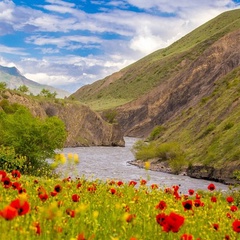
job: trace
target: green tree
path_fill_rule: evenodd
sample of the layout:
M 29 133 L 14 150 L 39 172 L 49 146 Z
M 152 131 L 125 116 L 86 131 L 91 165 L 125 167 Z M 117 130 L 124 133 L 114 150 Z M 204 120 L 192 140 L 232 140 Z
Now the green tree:
M 35 175 L 37 170 L 43 167 L 47 168 L 49 167 L 46 161 L 47 158 L 53 158 L 56 149 L 62 149 L 64 145 L 66 139 L 66 135 L 65 126 L 63 122 L 56 117 L 52 117 L 42 120 L 42 119 L 33 117 L 29 110 L 23 106 L 19 106 L 17 110 L 13 113 L 9 114 L 3 111 L 0 111 L 0 146 L 10 146 L 14 148 L 16 155 L 26 156 L 26 161 L 24 167 L 24 171 L 30 173 L 34 171 Z
M 52 93 L 48 90 L 46 89 L 42 89 L 39 95 L 42 96 L 43 96 L 47 98 L 56 98 L 57 94 L 55 91 Z
M 7 84 L 4 82 L 0 82 L 0 90 L 5 90 L 7 88 Z
M 29 92 L 29 88 L 25 85 L 20 85 L 22 86 L 19 86 L 17 90 L 21 92 L 25 93 Z

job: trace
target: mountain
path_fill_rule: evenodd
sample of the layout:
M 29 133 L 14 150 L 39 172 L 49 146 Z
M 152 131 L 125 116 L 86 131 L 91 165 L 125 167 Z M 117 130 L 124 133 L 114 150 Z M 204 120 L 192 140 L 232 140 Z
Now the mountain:
M 35 95 L 39 94 L 42 90 L 42 89 L 46 89 L 50 91 L 51 93 L 56 92 L 58 98 L 62 98 L 66 97 L 70 95 L 70 93 L 66 91 L 52 87 L 52 86 L 40 84 L 31 80 L 28 79 L 21 75 L 20 71 L 15 67 L 8 67 L 0 66 L 0 82 L 4 82 L 6 83 L 8 88 L 11 89 L 16 89 L 21 86 L 23 85 L 27 86 L 30 92 L 34 95 Z
M 68 101 L 64 99 L 52 99 L 27 95 L 22 93 L 7 89 L 5 90 L 0 90 L 0 113 L 2 108 L 1 106 L 9 103 L 13 104 L 15 103 L 23 105 L 28 108 L 31 112 L 33 116 L 38 117 L 42 119 L 49 117 L 56 116 L 64 122 L 66 128 L 67 134 L 67 138 L 65 143 L 65 147 L 94 146 L 124 146 L 125 144 L 121 130 L 117 124 L 110 124 L 102 119 L 102 117 L 97 113 L 93 111 L 88 107 L 78 102 Z
M 240 9 L 231 11 L 225 12 L 196 29 L 168 47 L 157 51 L 145 57 L 114 74 L 87 86 L 82 87 L 70 96 L 92 107 L 104 116 L 108 113 L 112 113 L 124 132 L 125 136 L 140 137 L 145 138 L 154 133 L 153 129 L 160 125 L 163 130 L 156 134 L 151 142 L 157 145 L 164 143 L 176 143 L 182 148 L 186 155 L 185 167 L 189 176 L 216 180 L 230 183 L 235 178 L 236 170 L 240 170 L 240 136 L 240 43 Z

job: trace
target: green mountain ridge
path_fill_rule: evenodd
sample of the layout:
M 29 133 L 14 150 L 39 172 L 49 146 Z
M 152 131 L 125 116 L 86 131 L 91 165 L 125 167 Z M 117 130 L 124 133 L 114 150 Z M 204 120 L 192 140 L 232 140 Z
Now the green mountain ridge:
M 111 113 L 120 126 L 126 136 L 147 138 L 149 135 L 154 136 L 147 145 L 148 147 L 140 149 L 145 151 L 142 158 L 144 161 L 150 158 L 156 158 L 158 163 L 170 166 L 177 172 L 185 170 L 189 176 L 216 180 L 227 183 L 235 182 L 235 171 L 240 169 L 240 54 L 240 8 L 222 14 L 196 29 L 168 47 L 157 51 L 145 57 L 116 73 L 92 84 L 81 88 L 71 96 L 105 115 Z M 177 146 L 184 154 L 179 157 L 177 153 L 173 153 L 169 146 Z M 165 146 L 164 159 L 159 149 L 161 145 Z M 158 134 L 156 128 L 162 129 Z
M 114 74 L 103 79 L 82 87 L 69 97 L 80 101 L 90 106 L 95 110 L 104 110 L 113 108 L 137 99 L 171 77 L 175 75 L 185 67 L 181 62 L 184 61 L 189 63 L 192 62 L 200 56 L 202 52 L 219 39 L 228 33 L 240 28 L 240 9 L 229 11 L 222 14 L 201 26 L 166 48 L 158 50 Z

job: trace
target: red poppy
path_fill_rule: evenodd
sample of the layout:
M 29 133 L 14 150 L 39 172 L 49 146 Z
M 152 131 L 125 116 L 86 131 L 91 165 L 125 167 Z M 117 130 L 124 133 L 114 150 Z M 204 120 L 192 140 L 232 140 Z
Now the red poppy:
M 18 212 L 16 208 L 15 210 L 15 208 L 10 206 L 6 206 L 3 210 L 0 211 L 0 216 L 1 216 L 7 220 L 11 220 L 18 216 Z
M 12 184 L 12 182 L 11 182 L 9 177 L 6 177 L 2 178 L 2 181 L 4 185 L 4 188 L 10 188 Z
M 201 194 L 200 196 L 197 192 L 196 194 L 196 199 L 201 199 Z
M 79 235 L 78 233 L 77 240 L 86 240 L 86 238 L 85 238 L 83 233 L 80 233 Z
M 112 179 L 109 183 L 109 185 L 115 185 L 115 181 L 113 180 Z
M 166 220 L 168 216 L 164 213 L 161 213 L 157 215 L 156 218 L 157 223 L 161 226 L 163 226 L 166 222 Z
M 15 208 L 18 212 L 18 214 L 19 216 L 27 214 L 30 210 L 30 206 L 28 202 L 24 200 L 18 199 L 16 199 L 12 201 L 10 205 L 11 207 Z
M 80 188 L 82 185 L 82 183 L 80 182 L 77 183 L 77 188 Z
M 225 235 L 225 239 L 224 237 L 225 240 L 230 240 L 230 236 L 229 235 Z
M 215 230 L 217 230 L 219 229 L 219 224 L 215 223 L 213 224 L 212 225 Z
M 158 189 L 158 185 L 156 184 L 152 184 L 151 187 L 153 189 Z
M 185 212 L 187 210 L 192 210 L 192 204 L 193 206 L 192 200 L 189 200 L 182 202 L 182 204 L 184 208 Z
M 233 231 L 234 231 L 238 233 L 240 233 L 240 220 L 236 219 L 232 224 Z
M 164 191 L 166 193 L 172 194 L 172 189 L 170 188 L 165 188 Z
M 166 218 L 166 222 L 163 226 L 163 231 L 167 232 L 171 231 L 174 232 L 178 232 L 180 228 L 183 224 L 185 219 L 184 218 L 184 217 L 173 212 L 171 212 L 169 216 Z
M 77 194 L 73 194 L 72 197 L 72 201 L 75 202 L 79 202 L 80 198 L 81 197 Z
M 38 196 L 42 202 L 44 202 L 48 199 L 48 195 L 45 189 L 41 186 L 38 188 Z
M 13 170 L 11 173 L 13 178 L 20 178 L 21 176 L 20 172 L 17 170 Z
M 187 233 L 183 234 L 180 238 L 180 240 L 193 240 L 193 236 L 189 234 L 185 234 Z
M 7 174 L 4 170 L 0 170 L 0 181 L 3 181 L 1 180 L 7 176 Z
M 34 181 L 35 184 L 38 184 L 39 182 L 36 178 Z
M 123 182 L 122 181 L 118 181 L 117 184 L 119 186 L 123 185 Z
M 140 181 L 140 185 L 146 185 L 147 181 L 145 179 L 141 179 Z
M 20 189 L 21 185 L 19 182 L 13 182 L 12 184 L 12 188 L 18 190 Z
M 189 189 L 188 191 L 189 195 L 193 195 L 194 194 L 194 190 L 193 189 Z
M 134 186 L 138 183 L 137 182 L 132 180 L 132 181 L 129 182 L 129 186 Z
M 233 213 L 234 212 L 238 210 L 238 207 L 234 205 L 230 207 L 230 209 Z
M 57 184 L 59 185 L 57 185 L 54 187 L 54 191 L 58 193 L 61 192 L 62 188 L 61 185 Z
M 228 196 L 226 199 L 228 203 L 230 203 L 234 202 L 234 198 L 232 196 Z
M 59 192 L 53 191 L 50 193 L 52 197 L 56 196 L 58 193 Z
M 211 199 L 212 202 L 217 202 L 217 197 L 216 196 L 212 196 Z
M 97 185 L 93 184 L 87 188 L 88 191 L 92 193 L 94 193 L 96 190 L 96 186 Z
M 163 210 L 167 208 L 167 206 L 166 202 L 161 200 L 156 206 L 155 208 L 158 209 Z
M 231 219 L 232 217 L 233 216 L 229 213 L 227 213 L 226 216 Z
M 48 198 L 48 194 L 45 192 L 38 194 L 38 196 L 42 202 L 45 202 Z
M 66 212 L 70 217 L 74 218 L 76 213 L 75 212 L 74 210 L 67 209 Z
M 34 226 L 36 230 L 36 234 L 40 235 L 41 234 L 41 230 L 40 223 L 36 222 L 32 224 L 34 225 L 32 226 Z
M 212 183 L 208 185 L 208 190 L 213 191 L 216 189 L 215 185 Z
M 113 188 L 111 188 L 110 191 L 111 194 L 115 194 L 116 192 L 117 191 Z
M 203 201 L 202 203 L 200 199 L 195 199 L 194 202 L 194 206 L 197 207 L 204 206 L 204 205 Z
M 21 187 L 18 189 L 18 192 L 19 194 L 26 193 L 26 189 L 25 189 Z

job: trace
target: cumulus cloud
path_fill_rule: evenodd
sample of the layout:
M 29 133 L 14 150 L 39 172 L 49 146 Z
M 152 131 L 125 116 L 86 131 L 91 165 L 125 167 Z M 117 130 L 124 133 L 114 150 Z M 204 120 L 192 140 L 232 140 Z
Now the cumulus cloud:
M 115 72 L 144 56 L 156 50 L 167 46 L 197 27 L 224 11 L 236 8 L 236 4 L 230 0 L 204 0 L 200 1 L 194 0 L 184 0 L 180 1 L 166 0 L 125 0 L 119 1 L 115 0 L 109 1 L 97 0 L 91 1 L 96 11 L 89 13 L 83 9 L 89 1 L 72 2 L 61 0 L 46 0 L 42 3 L 36 2 L 31 6 L 20 6 L 9 0 L 2 0 L 0 4 L 0 35 L 5 36 L 9 34 L 20 33 L 25 36 L 20 41 L 16 41 L 16 46 L 10 46 L 0 41 L 0 53 L 5 54 L 0 60 L 6 66 L 13 63 L 11 56 L 16 55 L 15 64 L 25 76 L 40 83 L 49 84 L 57 87 L 63 86 L 74 91 L 82 85 L 91 83 Z

